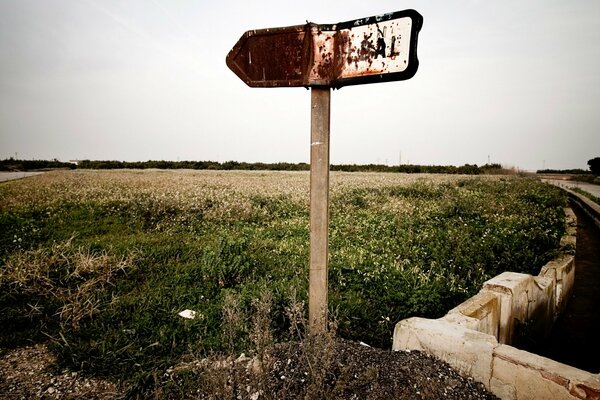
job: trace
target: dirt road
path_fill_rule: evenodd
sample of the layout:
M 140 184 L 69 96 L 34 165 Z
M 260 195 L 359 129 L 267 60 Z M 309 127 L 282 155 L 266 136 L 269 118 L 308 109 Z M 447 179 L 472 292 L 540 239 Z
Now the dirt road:
M 2 182 L 19 179 L 42 174 L 44 172 L 0 172 L 0 182 Z
M 564 188 L 572 189 L 574 188 L 578 188 L 595 196 L 596 197 L 600 198 L 600 185 L 598 185 L 582 182 L 562 180 L 558 180 L 542 179 L 542 181 Z

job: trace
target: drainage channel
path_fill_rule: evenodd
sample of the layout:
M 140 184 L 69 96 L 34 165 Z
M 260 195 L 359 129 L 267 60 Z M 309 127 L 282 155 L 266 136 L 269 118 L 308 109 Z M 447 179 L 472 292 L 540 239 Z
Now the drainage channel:
M 575 278 L 572 296 L 565 310 L 557 320 L 549 337 L 535 353 L 554 360 L 592 373 L 600 373 L 600 230 L 580 208 L 576 206 L 573 209 L 578 219 L 577 240 L 575 262 L 576 267 Z

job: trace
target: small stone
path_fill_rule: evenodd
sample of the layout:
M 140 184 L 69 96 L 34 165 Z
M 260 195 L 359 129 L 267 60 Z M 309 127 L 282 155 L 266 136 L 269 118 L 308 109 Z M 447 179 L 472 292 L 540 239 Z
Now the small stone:
M 249 370 L 256 374 L 258 374 L 262 373 L 263 369 L 262 364 L 258 358 L 254 357 L 254 358 L 250 360 L 246 366 L 247 370 Z
M 261 393 L 262 395 L 262 391 L 258 391 L 258 392 L 253 393 L 250 397 L 251 400 L 258 400 L 260 396 Z

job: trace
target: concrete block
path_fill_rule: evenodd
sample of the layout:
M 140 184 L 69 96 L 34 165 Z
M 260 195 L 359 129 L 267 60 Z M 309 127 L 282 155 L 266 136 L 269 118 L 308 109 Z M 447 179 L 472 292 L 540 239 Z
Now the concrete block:
M 535 287 L 531 290 L 529 297 L 529 307 L 527 315 L 527 322 L 532 324 L 531 333 L 536 341 L 540 338 L 544 338 L 548 336 L 554 324 L 555 306 L 555 287 L 556 283 L 553 279 L 546 277 L 539 276 L 534 278 Z
M 476 295 L 470 298 L 450 311 L 443 319 L 493 336 L 498 338 L 498 330 L 500 322 L 500 305 L 499 294 L 485 290 L 482 290 Z
M 392 350 L 418 350 L 425 351 L 445 361 L 459 372 L 465 376 L 469 376 L 482 383 L 489 389 L 491 374 L 493 350 L 498 344 L 494 336 L 479 332 L 442 320 L 430 320 L 422 318 L 412 318 L 399 322 L 395 327 Z
M 555 308 L 555 302 L 556 270 L 547 268 L 542 275 L 536 277 L 526 274 L 505 272 L 484 283 L 484 289 L 497 294 L 500 302 L 500 312 L 498 334 L 499 342 L 505 344 L 522 344 L 532 339 L 536 340 L 547 335 L 551 328 L 554 320 Z
M 557 279 L 559 279 L 562 284 L 561 291 L 561 295 L 558 301 L 557 299 L 558 304 L 557 309 L 559 313 L 563 311 L 567 304 L 568 300 L 571 296 L 574 284 L 576 269 L 575 271 L 574 257 L 573 255 L 569 255 L 560 260 L 561 263 L 559 267 L 556 268 L 557 274 Z
M 598 376 L 525 351 L 519 350 L 511 346 L 499 345 L 493 351 L 493 366 L 491 384 L 492 391 L 503 398 L 522 400 L 545 399 L 567 400 L 580 399 L 600 399 L 600 380 Z M 510 385 L 514 390 L 514 397 L 510 393 Z
M 450 312 L 440 319 L 444 321 L 470 329 L 477 331 L 479 331 L 478 327 L 479 328 L 481 321 L 475 318 L 467 316 L 459 312 Z
M 575 272 L 573 255 L 564 255 L 547 263 L 542 269 L 539 276 L 551 277 L 555 280 L 554 299 L 554 320 L 563 311 L 570 296 L 574 282 Z
M 517 400 L 517 394 L 514 386 L 510 383 L 506 383 L 497 379 L 493 375 L 490 382 L 490 391 L 499 398 L 503 400 Z
M 484 283 L 484 289 L 498 294 L 500 302 L 500 322 L 498 338 L 499 342 L 505 344 L 511 344 L 513 339 L 515 326 L 514 320 L 524 321 L 527 314 L 528 302 L 528 288 L 532 285 L 533 279 L 532 275 L 510 272 L 505 272 L 489 280 Z

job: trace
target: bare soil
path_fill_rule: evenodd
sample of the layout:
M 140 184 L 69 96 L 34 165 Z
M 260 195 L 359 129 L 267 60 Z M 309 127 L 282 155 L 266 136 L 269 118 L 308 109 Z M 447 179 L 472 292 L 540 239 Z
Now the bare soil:
M 485 390 L 482 384 L 462 377 L 446 363 L 425 353 L 416 351 L 392 351 L 367 347 L 358 343 L 342 340 L 336 340 L 333 361 L 325 378 L 328 393 L 335 399 L 493 399 L 497 398 Z M 288 386 L 290 398 L 304 398 L 306 386 L 302 380 L 310 372 L 306 368 L 296 368 L 301 363 L 302 348 L 295 344 L 287 344 L 278 348 L 273 352 L 278 361 L 274 363 L 270 373 L 270 381 L 275 392 L 282 381 L 291 380 L 292 384 Z
M 321 389 L 326 396 L 319 398 L 343 399 L 497 399 L 486 391 L 483 385 L 462 377 L 445 363 L 422 352 L 395 352 L 367 347 L 358 343 L 337 339 L 333 349 L 330 368 L 325 369 Z M 125 392 L 112 382 L 85 377 L 74 371 L 58 371 L 54 365 L 54 358 L 42 343 L 7 351 L 0 357 L 0 399 L 117 399 L 125 397 Z M 302 359 L 306 349 L 302 348 L 303 344 L 287 343 L 276 345 L 270 352 L 270 369 L 266 371 L 263 391 L 244 390 L 243 381 L 239 381 L 241 387 L 234 398 L 245 399 L 299 399 L 310 398 L 315 389 L 308 386 L 307 377 L 314 373 Z M 200 385 L 190 390 L 189 383 L 181 385 L 187 392 L 178 392 L 178 398 L 215 398 L 214 393 L 207 395 L 197 389 Z M 163 378 L 172 384 L 176 384 L 174 368 L 165 372 Z M 253 373 L 246 360 L 246 379 L 251 382 Z M 222 369 L 222 373 L 228 374 L 227 369 Z M 186 363 L 188 369 L 194 363 Z
M 88 399 L 93 400 L 116 399 L 119 394 L 115 384 L 107 381 L 83 377 L 76 372 L 68 371 L 57 371 L 54 365 L 55 358 L 47 349 L 44 344 L 38 344 L 1 352 L 0 361 L 0 399 Z

